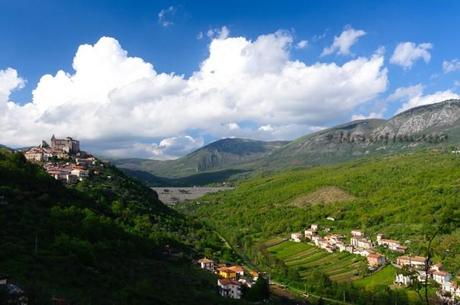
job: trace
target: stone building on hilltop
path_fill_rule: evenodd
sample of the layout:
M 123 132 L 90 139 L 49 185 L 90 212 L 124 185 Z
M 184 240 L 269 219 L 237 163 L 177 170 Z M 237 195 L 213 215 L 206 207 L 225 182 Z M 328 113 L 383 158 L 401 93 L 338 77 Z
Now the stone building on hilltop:
M 51 139 L 51 148 L 54 150 L 60 150 L 62 151 L 70 154 L 77 153 L 80 151 L 80 144 L 78 140 L 75 140 L 70 137 L 67 137 L 63 139 L 58 139 L 53 135 Z

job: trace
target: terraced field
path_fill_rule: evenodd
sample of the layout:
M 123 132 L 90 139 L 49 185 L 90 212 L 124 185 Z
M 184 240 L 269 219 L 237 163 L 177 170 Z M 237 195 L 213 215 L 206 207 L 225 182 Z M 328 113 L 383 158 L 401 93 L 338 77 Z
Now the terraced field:
M 362 258 L 346 253 L 329 253 L 312 245 L 305 243 L 297 243 L 289 241 L 285 241 L 268 247 L 267 250 L 272 254 L 284 262 L 289 267 L 300 269 L 299 273 L 303 277 L 314 269 L 317 269 L 323 272 L 329 276 L 332 281 L 343 282 L 357 279 L 357 272 L 364 262 Z

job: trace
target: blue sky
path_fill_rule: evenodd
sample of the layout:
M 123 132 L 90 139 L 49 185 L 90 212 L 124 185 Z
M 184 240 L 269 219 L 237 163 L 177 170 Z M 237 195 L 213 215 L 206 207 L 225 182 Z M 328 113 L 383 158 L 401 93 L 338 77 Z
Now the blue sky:
M 459 46 L 456 29 L 460 28 L 460 2 L 406 1 L 279 1 L 42 1 L 0 0 L 0 72 L 12 68 L 17 73 L 4 73 L 4 104 L 9 101 L 9 108 L 0 119 L 1 142 L 14 146 L 27 145 L 51 130 L 82 138 L 90 149 L 116 156 L 134 156 L 158 158 L 175 157 L 215 139 L 231 136 L 241 136 L 267 139 L 294 138 L 299 135 L 355 118 L 371 116 L 388 117 L 408 107 L 438 101 L 437 99 L 456 95 L 460 79 Z M 286 97 L 274 92 L 279 100 L 238 102 L 252 92 L 251 88 L 241 88 L 249 93 L 234 98 L 234 91 L 223 90 L 235 81 L 228 78 L 218 78 L 220 95 L 212 97 L 212 101 L 230 97 L 222 110 L 211 102 L 200 107 L 220 110 L 196 118 L 190 109 L 181 119 L 191 123 L 176 122 L 174 128 L 168 128 L 167 122 L 158 123 L 161 127 L 152 127 L 158 119 L 147 111 L 165 112 L 163 117 L 172 116 L 168 107 L 177 99 L 189 106 L 195 102 L 190 96 L 184 97 L 187 85 L 196 89 L 195 84 L 176 84 L 167 90 L 179 90 L 168 102 L 161 88 L 162 103 L 156 102 L 159 98 L 144 90 L 135 94 L 146 103 L 141 108 L 144 116 L 133 113 L 129 120 L 114 112 L 109 119 L 87 114 L 89 110 L 108 102 L 102 99 L 78 116 L 93 120 L 91 128 L 69 128 L 65 121 L 71 110 L 88 97 L 62 92 L 56 96 L 49 92 L 61 88 L 56 80 L 51 84 L 41 86 L 39 97 L 31 97 L 42 76 L 48 74 L 54 77 L 60 69 L 70 76 L 75 74 L 72 64 L 78 48 L 85 44 L 95 46 L 101 37 L 109 37 L 117 42 L 107 42 L 105 51 L 115 48 L 127 51 L 128 57 L 136 57 L 153 65 L 152 71 L 139 72 L 140 77 L 120 82 L 124 85 L 153 76 L 148 73 L 174 75 L 190 83 L 191 76 L 202 71 L 203 64 L 210 57 L 212 41 L 240 37 L 253 44 L 262 35 L 269 35 L 281 30 L 282 34 L 254 48 L 271 49 L 270 44 L 282 41 L 281 50 L 289 49 L 286 54 L 275 53 L 262 64 L 267 65 L 298 61 L 310 68 L 317 64 L 342 66 L 361 58 L 370 59 L 380 53 L 384 61 L 377 71 L 360 73 L 377 73 L 362 83 L 374 91 L 355 93 L 356 85 L 342 92 L 337 88 L 330 89 L 342 96 L 322 95 L 318 93 L 328 89 L 290 94 Z M 270 72 L 278 76 L 276 83 L 305 81 L 305 87 L 311 84 L 305 79 L 294 80 L 283 67 L 275 71 L 250 72 L 254 77 L 248 84 L 257 85 L 256 80 Z M 328 55 L 322 55 L 347 29 L 352 34 L 361 33 L 341 54 L 339 46 Z M 349 106 L 339 105 L 340 113 L 326 113 L 318 110 L 316 104 L 333 100 L 337 103 L 350 97 Z M 330 76 L 345 84 L 356 80 L 356 75 L 343 76 L 347 69 L 343 69 Z M 14 119 L 20 113 L 30 115 L 29 125 L 12 127 Z M 257 116 L 258 109 L 245 110 L 260 102 L 259 107 L 268 107 L 276 116 L 268 112 Z M 225 54 L 216 53 L 218 63 L 209 64 L 218 69 L 225 64 Z M 143 131 L 137 133 L 109 127 L 118 119 L 126 129 Z M 206 97 L 216 90 L 207 79 L 198 88 L 207 88 Z M 45 132 L 34 135 L 17 136 L 32 131 L 40 125 Z M 392 58 L 398 45 L 404 43 L 399 60 Z M 285 99 L 308 99 L 305 103 L 285 102 Z M 129 100 L 129 110 L 139 106 L 135 100 Z M 107 93 L 121 88 L 119 83 L 112 88 L 106 88 Z M 53 97 L 65 102 L 45 103 Z M 26 105 L 32 101 L 38 105 L 35 110 Z M 294 111 L 302 111 L 311 115 L 297 116 Z M 329 83 L 328 78 L 316 80 L 320 84 Z M 0 82 L 0 111 L 2 100 L 2 86 Z M 87 90 L 76 84 L 74 90 Z M 221 48 L 232 48 L 230 41 Z M 305 77 L 317 77 L 307 71 Z M 84 124 L 75 118 L 74 125 Z M 185 109 L 176 105 L 175 112 Z M 251 68 L 261 63 L 248 63 Z M 11 78 L 18 78 L 14 86 Z

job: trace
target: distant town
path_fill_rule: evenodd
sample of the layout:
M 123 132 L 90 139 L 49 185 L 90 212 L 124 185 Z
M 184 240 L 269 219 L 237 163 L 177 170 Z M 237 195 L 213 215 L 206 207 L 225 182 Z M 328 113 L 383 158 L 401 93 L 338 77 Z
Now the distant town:
M 30 148 L 24 152 L 24 155 L 27 160 L 31 162 L 41 164 L 48 174 L 58 180 L 68 184 L 74 184 L 84 180 L 86 178 L 91 174 L 98 175 L 99 173 L 98 169 L 105 164 L 100 162 L 92 155 L 80 150 L 80 142 L 70 137 L 59 139 L 53 135 L 50 140 L 50 144 L 43 140 L 40 146 Z

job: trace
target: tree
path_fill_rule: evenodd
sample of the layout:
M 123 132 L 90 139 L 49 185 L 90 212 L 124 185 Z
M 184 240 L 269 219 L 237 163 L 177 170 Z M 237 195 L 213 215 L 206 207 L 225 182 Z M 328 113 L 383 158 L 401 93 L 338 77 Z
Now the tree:
M 430 302 L 428 294 L 428 277 L 430 266 L 431 260 L 434 254 L 432 246 L 433 242 L 437 236 L 442 234 L 446 234 L 457 228 L 460 223 L 460 218 L 458 214 L 452 214 L 447 210 L 442 212 L 440 216 L 434 219 L 434 223 L 427 228 L 426 237 L 427 242 L 426 253 L 426 260 L 424 269 L 425 273 L 425 279 L 423 284 L 424 290 L 424 302 L 428 305 L 430 305 Z
M 269 298 L 270 293 L 269 290 L 269 285 L 268 280 L 261 276 L 259 276 L 256 282 L 247 292 L 245 296 L 246 299 L 250 301 L 261 301 Z

